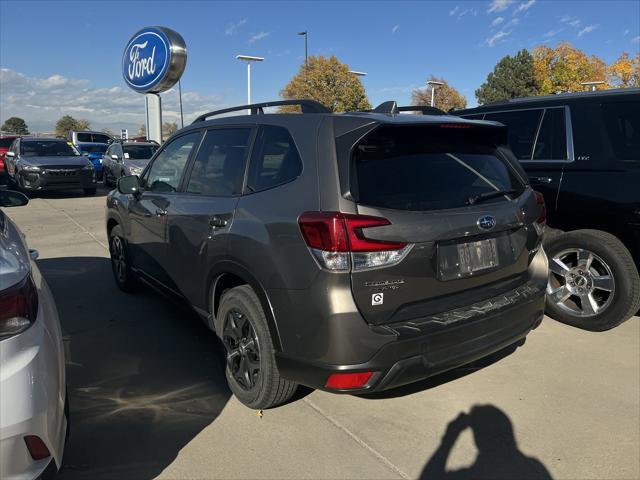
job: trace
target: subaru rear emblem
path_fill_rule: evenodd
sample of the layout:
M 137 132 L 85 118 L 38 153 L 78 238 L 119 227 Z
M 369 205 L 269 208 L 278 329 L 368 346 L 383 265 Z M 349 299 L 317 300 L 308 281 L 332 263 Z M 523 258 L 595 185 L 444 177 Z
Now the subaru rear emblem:
M 487 215 L 482 217 L 478 219 L 477 223 L 478 227 L 484 230 L 489 230 L 493 229 L 496 225 L 496 221 L 494 217 L 492 216 Z

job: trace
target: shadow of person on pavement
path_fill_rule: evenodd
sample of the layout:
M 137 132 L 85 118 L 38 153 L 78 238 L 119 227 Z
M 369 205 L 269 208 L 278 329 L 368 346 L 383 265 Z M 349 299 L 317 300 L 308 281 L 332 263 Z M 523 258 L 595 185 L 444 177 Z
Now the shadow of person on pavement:
M 551 475 L 546 468 L 538 459 L 525 456 L 518 448 L 514 433 L 513 426 L 509 418 L 503 411 L 492 405 L 475 405 L 468 414 L 461 413 L 458 417 L 448 424 L 440 445 L 425 466 L 421 475 L 421 480 L 437 480 L 444 479 L 448 480 L 515 479 L 552 479 Z M 471 428 L 478 453 L 476 459 L 471 466 L 452 471 L 446 471 L 446 462 L 458 437 L 467 428 Z
M 38 264 L 54 295 L 65 340 L 66 371 L 70 410 L 70 434 L 59 479 L 146 479 L 156 477 L 171 463 L 185 446 L 220 414 L 231 395 L 226 383 L 220 345 L 216 337 L 196 315 L 143 288 L 133 296 L 117 290 L 113 280 L 109 259 L 100 257 L 66 257 L 39 260 Z

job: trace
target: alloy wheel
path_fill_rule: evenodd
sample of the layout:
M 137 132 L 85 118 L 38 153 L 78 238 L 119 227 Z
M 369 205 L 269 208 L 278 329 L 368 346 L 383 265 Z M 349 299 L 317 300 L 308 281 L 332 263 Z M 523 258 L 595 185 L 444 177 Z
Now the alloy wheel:
M 602 313 L 612 302 L 615 291 L 615 281 L 611 269 L 603 259 L 589 250 L 578 248 L 564 250 L 552 256 L 549 262 L 549 282 L 547 288 L 547 297 L 561 309 L 572 315 L 583 317 L 590 317 Z
M 227 354 L 226 360 L 228 369 L 231 375 L 240 386 L 244 390 L 248 391 L 254 388 L 258 382 L 260 374 L 260 348 L 257 336 L 253 327 L 247 316 L 237 310 L 231 309 L 225 318 L 222 338 Z
M 119 236 L 114 236 L 112 240 L 111 247 L 111 256 L 113 268 L 115 275 L 119 282 L 124 283 L 126 279 L 127 264 L 124 252 L 124 246 L 122 240 Z

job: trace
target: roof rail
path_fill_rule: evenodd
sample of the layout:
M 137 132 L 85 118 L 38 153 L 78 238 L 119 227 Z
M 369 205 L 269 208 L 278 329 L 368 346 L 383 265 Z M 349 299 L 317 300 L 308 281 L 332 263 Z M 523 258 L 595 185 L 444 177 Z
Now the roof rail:
M 430 106 L 417 105 L 415 106 L 403 106 L 396 108 L 400 112 L 420 112 L 424 115 L 447 115 L 446 112 L 438 108 Z
M 193 123 L 201 122 L 210 117 L 226 113 L 244 110 L 251 110 L 251 115 L 264 114 L 264 108 L 278 106 L 297 105 L 301 107 L 302 113 L 332 113 L 331 110 L 315 100 L 301 99 L 293 99 L 291 100 L 286 100 L 258 103 L 252 104 L 228 108 L 214 111 L 203 114 L 196 118 Z

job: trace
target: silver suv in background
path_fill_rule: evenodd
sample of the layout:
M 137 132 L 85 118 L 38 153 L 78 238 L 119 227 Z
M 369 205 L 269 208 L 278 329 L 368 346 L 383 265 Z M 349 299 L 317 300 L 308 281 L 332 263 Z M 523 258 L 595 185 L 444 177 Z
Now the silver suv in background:
M 102 159 L 104 185 L 113 186 L 119 178 L 129 175 L 140 175 L 148 163 L 159 147 L 156 142 L 127 142 L 115 141 L 106 151 Z

